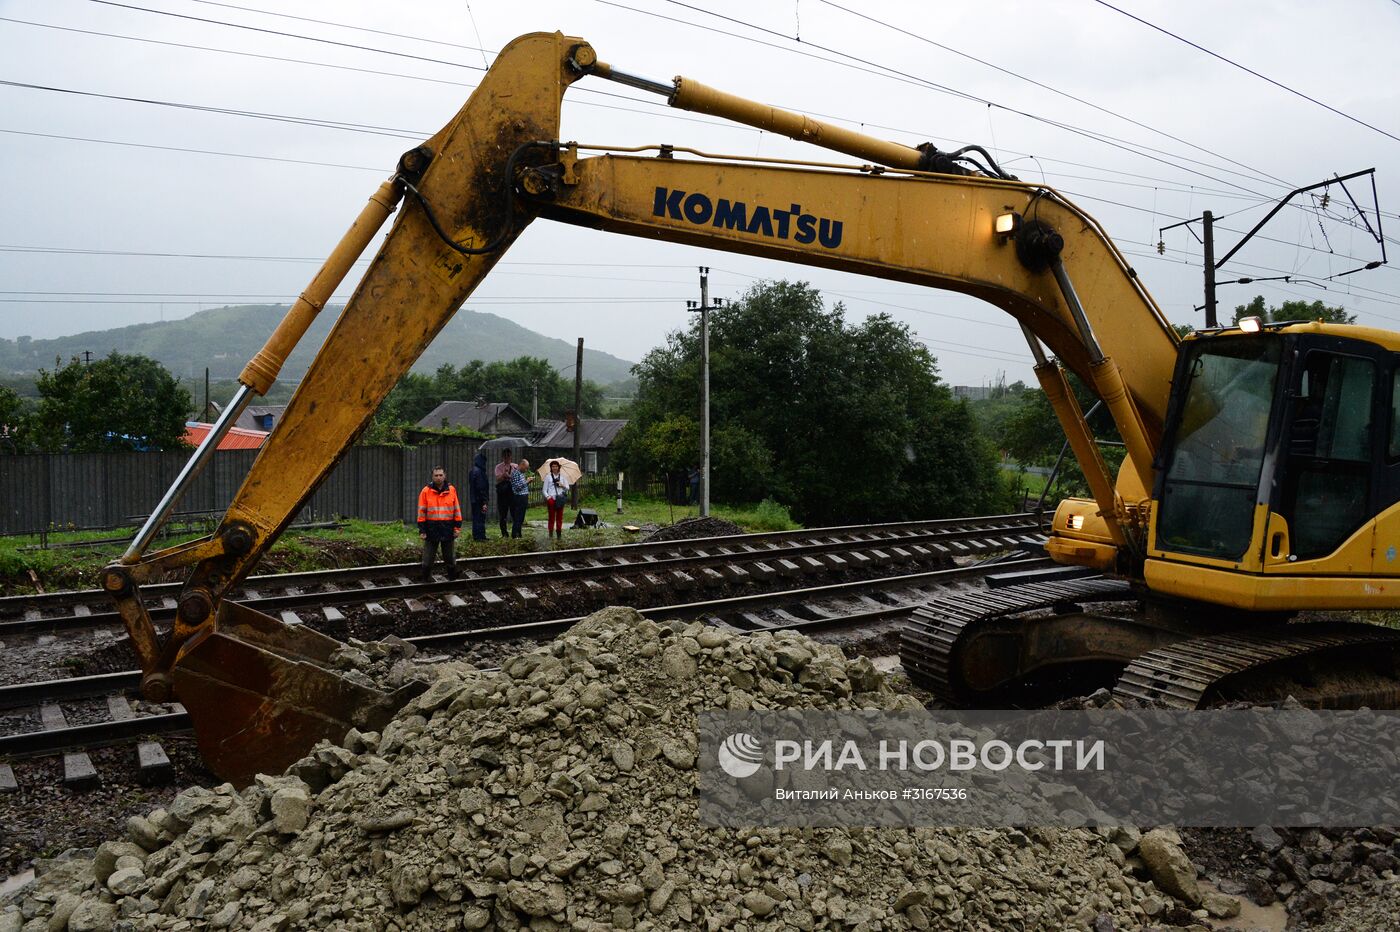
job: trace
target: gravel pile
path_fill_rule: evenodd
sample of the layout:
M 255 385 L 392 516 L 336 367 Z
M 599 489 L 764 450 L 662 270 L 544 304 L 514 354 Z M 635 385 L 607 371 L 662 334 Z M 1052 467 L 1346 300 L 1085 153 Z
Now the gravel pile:
M 1201 829 L 1188 832 L 1188 850 L 1203 851 L 1203 867 L 1220 878 L 1216 884 L 1227 893 L 1242 894 L 1263 906 L 1282 901 L 1294 921 L 1305 925 L 1324 921 L 1327 928 L 1335 927 L 1327 911 L 1334 902 L 1356 903 L 1384 897 L 1400 898 L 1400 833 L 1388 828 L 1330 829 L 1293 829 L 1262 826 L 1251 830 Z
M 697 823 L 695 717 L 701 709 L 894 709 L 916 707 L 914 699 L 895 693 L 869 661 L 790 633 L 739 635 L 694 623 L 653 624 L 628 608 L 598 611 L 551 644 L 512 658 L 494 673 L 454 661 L 434 667 L 436 680 L 379 734 L 351 731 L 339 747 L 324 742 L 282 776 L 263 776 L 242 792 L 228 785 L 182 791 L 167 807 L 129 819 L 126 840 L 104 842 L 92 856 L 43 863 L 43 875 L 0 906 L 0 932 L 34 929 L 335 929 L 670 930 L 952 929 L 989 930 L 1139 929 L 1159 922 L 1187 926 L 1236 902 L 1212 902 L 1195 887 L 1195 871 L 1170 831 L 974 830 L 717 829 Z M 406 658 L 393 648 L 377 659 L 391 669 Z
M 684 519 L 673 524 L 659 529 L 645 538 L 645 542 L 658 542 L 686 540 L 717 536 L 730 536 L 744 533 L 743 529 L 734 523 L 713 517 L 693 517 Z

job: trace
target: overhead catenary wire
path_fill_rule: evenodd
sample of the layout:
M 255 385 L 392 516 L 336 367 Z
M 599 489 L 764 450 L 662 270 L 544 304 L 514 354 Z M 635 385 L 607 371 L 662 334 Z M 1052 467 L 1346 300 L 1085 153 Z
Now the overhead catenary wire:
M 323 67 L 400 77 L 412 80 L 429 81 L 435 83 L 450 84 L 468 88 L 475 86 L 464 82 L 456 82 L 416 75 L 411 75 L 395 72 L 384 72 L 372 69 L 364 69 L 322 62 L 316 62 L 283 56 L 270 56 L 212 47 L 191 45 L 97 31 L 93 30 L 84 30 L 5 17 L 0 17 L 0 21 L 6 21 L 23 25 L 37 26 L 131 41 L 145 42 L 217 53 L 221 53 L 269 59 L 318 67 Z M 626 107 L 611 106 L 588 101 L 581 101 L 582 104 L 628 112 L 649 112 L 655 111 L 658 115 L 665 114 L 667 118 L 702 123 L 709 125 L 730 125 L 720 121 L 702 120 L 680 114 L 668 109 L 664 105 L 650 99 L 640 99 L 621 94 L 617 94 L 594 88 L 580 88 L 581 92 L 599 94 L 644 105 L 650 110 L 642 111 Z M 327 20 L 317 20 L 299 17 L 289 17 L 350 29 L 379 34 L 386 34 L 418 41 L 438 42 L 434 40 L 397 33 L 386 33 L 382 31 L 332 22 Z M 1138 176 L 1115 169 L 1111 169 L 1044 157 L 1046 161 L 1053 161 L 1063 164 L 1069 164 L 1117 174 L 1125 174 L 1131 177 L 1145 177 L 1149 180 L 1166 183 L 1165 179 L 1156 179 L 1149 176 Z M 281 16 L 285 14 L 228 4 L 213 3 L 217 6 L 225 6 L 246 11 L 263 13 L 272 16 Z M 814 113 L 813 115 L 855 123 L 859 122 L 842 117 Z M 218 20 L 201 20 L 212 24 L 237 26 L 240 24 L 228 24 Z M 666 17 L 662 18 L 704 29 L 709 28 Z M 453 43 L 439 43 L 461 48 L 474 49 L 474 47 Z M 314 41 L 314 37 L 304 37 L 289 32 L 288 36 L 296 38 L 307 38 Z M 462 63 L 452 63 L 458 66 L 480 70 L 473 66 Z M 1242 197 L 1224 192 L 1216 192 L 1224 196 Z M 121 5 L 133 9 L 146 9 L 127 4 Z M 365 45 L 364 49 L 371 51 L 382 51 Z M 1034 157 L 1027 154 L 1019 154 L 1020 157 Z M 1254 194 L 1253 196 L 1264 198 L 1263 195 Z M 106 0 L 94 0 L 94 2 L 106 2 Z M 897 130 L 903 132 L 913 132 L 908 130 Z M 729 32 L 724 35 L 735 35 Z M 1385 216 L 1400 216 L 1387 214 Z M 819 59 L 825 61 L 829 59 Z
M 1167 29 L 1151 22 L 1104 0 L 1093 0 L 1098 4 L 1118 13 L 1200 51 L 1224 63 L 1254 76 L 1276 87 L 1390 139 L 1400 143 L 1400 136 L 1385 130 L 1278 81 Z
M 208 5 L 219 6 L 229 6 L 231 7 L 235 5 L 229 4 L 225 4 L 211 3 Z M 1122 205 L 1130 209 L 1139 209 L 1141 208 L 1136 208 L 1131 205 Z M 269 12 L 271 11 L 255 11 L 266 13 L 269 15 L 279 15 Z M 326 23 L 330 25 L 343 25 L 341 24 L 335 24 L 328 21 L 320 21 Z M 114 4 L 120 6 L 131 6 L 128 4 Z M 207 0 L 195 0 L 195 2 L 207 2 Z M 244 7 L 239 9 L 243 9 L 252 11 L 252 8 L 248 8 Z M 1075 196 L 1084 197 L 1092 197 L 1080 194 Z M 419 37 L 410 37 L 404 36 L 404 38 L 411 38 L 416 39 Z M 360 166 L 344 166 L 349 167 L 360 168 Z M 1320 252 L 1324 252 L 1326 250 L 1316 250 Z M 359 28 L 357 27 L 344 27 L 347 28 Z M 434 41 L 432 40 L 422 40 L 425 41 Z M 460 65 L 461 64 L 460 63 L 452 63 Z M 465 48 L 468 46 L 461 46 Z M 367 166 L 365 170 L 368 170 Z M 428 80 L 433 80 L 431 79 L 425 79 Z M 1239 195 L 1233 195 L 1236 196 L 1241 196 Z

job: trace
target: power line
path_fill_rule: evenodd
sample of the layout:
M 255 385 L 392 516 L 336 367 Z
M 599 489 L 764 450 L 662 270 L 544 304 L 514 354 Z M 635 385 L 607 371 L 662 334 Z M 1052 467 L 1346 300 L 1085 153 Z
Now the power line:
M 424 139 L 426 134 L 350 122 L 333 121 L 254 111 L 247 111 L 234 108 L 222 108 L 145 98 L 116 95 L 0 79 L 0 85 L 69 95 L 136 103 L 201 112 L 229 115 L 338 130 L 414 140 Z M 90 0 L 90 2 L 106 2 L 106 0 Z
M 396 72 L 389 72 L 323 62 L 312 61 L 293 57 L 268 55 L 229 49 L 145 38 L 92 30 L 86 30 L 45 23 L 40 23 L 6 17 L 0 17 L 0 21 L 5 21 L 21 25 L 53 29 L 81 34 L 153 44 L 219 54 L 224 54 L 312 66 L 390 77 L 397 77 L 410 80 L 423 81 L 461 87 L 469 89 L 476 86 L 465 82 L 458 82 Z M 611 109 L 623 112 L 642 113 L 653 113 L 657 115 L 664 115 L 668 118 L 701 123 L 705 125 L 731 125 L 720 121 L 704 120 L 683 116 L 651 100 L 634 98 L 626 95 L 610 93 L 597 89 L 583 87 L 579 88 L 579 92 L 611 97 L 633 103 L 640 103 L 656 109 L 644 111 L 625 107 L 612 106 L 585 101 L 579 101 L 581 105 L 598 107 L 604 109 Z M 302 17 L 289 16 L 287 18 L 303 20 L 343 28 L 393 36 L 420 41 L 435 43 L 437 40 L 428 39 L 396 33 L 391 33 L 327 21 Z M 1173 184 L 1166 180 L 1124 172 L 1119 170 L 1056 159 L 1046 157 L 1044 161 L 1049 161 L 1118 174 L 1122 174 L 1132 177 L 1141 177 L 1151 181 L 1157 181 L 1163 184 Z M 209 0 L 194 0 L 194 2 L 205 2 L 215 6 L 221 6 L 253 12 L 258 12 L 273 16 L 287 16 L 282 14 L 229 4 L 213 3 Z M 212 24 L 229 26 L 240 29 L 239 24 L 231 24 L 216 20 L 201 20 Z M 853 123 L 859 122 L 845 118 L 813 113 L 831 119 L 837 119 Z M 466 49 L 475 49 L 475 47 L 452 43 L 438 43 Z M 1229 197 L 1240 197 L 1244 195 L 1229 194 L 1223 191 L 1216 191 L 1217 195 Z M 309 41 L 316 41 L 314 37 L 308 37 L 287 33 L 290 37 L 307 39 Z M 385 51 L 368 46 L 358 47 L 370 51 Z M 1088 180 L 1100 180 L 1106 183 L 1124 183 L 1105 179 L 1084 179 Z M 99 142 L 105 141 L 91 138 L 84 138 L 80 141 Z M 684 23 L 701 29 L 708 28 L 695 24 Z M 460 67 L 474 68 L 475 67 L 454 62 Z M 250 116 L 251 114 L 243 112 L 232 115 Z M 903 129 L 892 128 L 902 132 L 911 132 Z M 260 158 L 257 156 L 240 156 L 247 158 Z M 816 56 L 820 61 L 830 61 Z M 94 2 L 106 2 L 106 0 L 94 0 Z M 1253 195 L 1262 199 L 1264 195 Z M 146 9 L 137 7 L 129 7 L 133 9 Z M 207 151 L 203 154 L 216 154 Z M 80 137 L 61 137 L 76 139 Z M 129 142 L 125 145 L 137 145 Z M 1202 191 L 1211 191 L 1208 187 Z M 722 33 L 726 35 L 734 35 L 730 33 Z M 329 164 L 327 163 L 311 163 L 315 164 Z M 1170 188 L 1167 190 L 1180 190 Z M 746 38 L 738 36 L 734 38 Z M 670 20 L 669 16 L 664 18 Z M 767 45 L 772 43 L 761 43 Z
M 804 40 L 801 45 L 816 48 L 875 69 L 875 74 L 1005 111 L 1187 172 L 1261 196 L 1261 193 L 1172 161 L 1167 156 L 1200 165 L 1207 163 L 1046 117 L 1003 104 L 957 88 L 935 82 L 832 48 Z M 834 62 L 803 50 L 780 45 L 632 7 L 610 0 L 597 0 L 603 4 L 722 35 L 778 49 L 797 55 L 853 68 L 847 62 Z M 665 0 L 673 5 L 795 42 L 793 37 L 781 32 L 758 26 L 677 0 Z M 1247 177 L 1256 182 L 1264 179 L 1247 176 L 1229 169 L 1210 166 L 1228 174 Z M 856 68 L 865 72 L 869 68 Z
M 312 36 L 200 17 L 116 2 L 112 0 L 88 0 L 97 4 L 220 26 L 287 38 L 292 38 L 345 48 L 379 53 L 428 63 L 470 68 L 481 71 L 486 69 L 455 61 L 439 59 Z
M 1400 142 L 1400 137 L 1349 114 L 1222 55 L 1114 5 L 1104 0 L 1093 1 L 1204 53 L 1222 62 L 1256 77 L 1272 85 L 1395 141 Z
M 387 172 L 384 167 L 361 166 L 327 162 L 250 154 L 225 151 L 170 146 L 55 134 L 0 128 L 0 133 L 49 139 L 84 142 L 126 147 L 254 160 L 306 165 L 383 173 Z
M 1266 173 L 1233 159 L 1220 155 L 1212 150 L 1058 88 L 934 40 L 829 0 L 817 0 L 823 4 L 946 51 L 1018 79 L 1083 105 L 1199 151 L 1211 153 L 1230 163 L 1282 184 L 1289 184 L 1285 180 Z

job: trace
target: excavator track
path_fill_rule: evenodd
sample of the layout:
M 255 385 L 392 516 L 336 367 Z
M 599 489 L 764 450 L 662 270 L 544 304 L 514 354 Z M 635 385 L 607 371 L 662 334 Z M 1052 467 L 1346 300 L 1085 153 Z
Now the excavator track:
M 1188 603 L 1154 603 L 1151 611 L 1142 611 L 1141 593 L 1124 580 L 1097 578 L 1023 584 L 1003 589 L 964 589 L 920 605 L 901 635 L 900 658 L 911 681 L 930 692 L 937 703 L 955 707 L 1034 704 L 1113 684 L 1115 697 L 1168 708 L 1197 709 L 1233 702 L 1273 703 L 1291 696 L 1311 708 L 1400 708 L 1400 631 L 1360 622 L 1322 621 L 1290 623 L 1242 613 L 1233 616 Z M 1140 602 L 1125 612 L 1121 603 Z
M 1184 709 L 1202 708 L 1223 700 L 1248 696 L 1250 684 L 1240 682 L 1251 675 L 1267 678 L 1272 671 L 1275 684 L 1302 666 L 1319 666 L 1350 671 L 1351 681 L 1334 682 L 1301 702 L 1314 707 L 1350 707 L 1361 704 L 1396 708 L 1400 687 L 1393 675 L 1396 657 L 1400 655 L 1400 631 L 1355 622 L 1312 622 L 1186 639 L 1145 653 L 1127 666 L 1113 691 L 1116 697 Z M 1375 670 L 1377 666 L 1391 666 L 1389 678 L 1360 677 L 1354 669 L 1358 663 Z M 1234 697 L 1228 692 L 1231 685 L 1243 685 L 1244 693 Z
M 969 634 L 1006 616 L 1042 609 L 1059 609 L 1087 601 L 1114 601 L 1132 598 L 1130 586 L 1126 581 L 1098 577 L 1060 582 L 1031 583 L 1000 590 L 963 590 L 929 601 L 917 609 L 901 636 L 900 656 L 905 672 L 914 683 L 931 692 L 941 704 L 966 705 L 968 698 L 959 670 L 959 651 Z

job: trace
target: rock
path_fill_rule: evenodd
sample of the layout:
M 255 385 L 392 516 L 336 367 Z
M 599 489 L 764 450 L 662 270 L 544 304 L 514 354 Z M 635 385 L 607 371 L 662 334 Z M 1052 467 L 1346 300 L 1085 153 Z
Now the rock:
M 99 883 L 105 884 L 107 880 L 116 869 L 117 860 L 124 856 L 138 857 L 143 864 L 147 856 L 145 850 L 132 842 L 120 841 L 109 841 L 101 844 L 94 855 L 92 870 Z
M 128 896 L 136 891 L 145 879 L 144 872 L 138 867 L 127 867 L 116 870 L 109 876 L 106 886 L 115 896 Z
M 1223 919 L 1233 918 L 1241 914 L 1241 901 L 1236 897 L 1214 891 L 1207 891 L 1203 894 L 1202 905 L 1212 918 Z
M 487 910 L 477 906 L 472 906 L 463 911 L 462 926 L 463 930 L 478 930 L 485 929 L 492 921 L 491 913 Z
M 672 679 L 684 683 L 691 681 L 696 677 L 698 668 L 695 658 L 688 653 L 680 643 L 673 642 L 662 651 L 661 669 Z
M 1251 840 L 1262 850 L 1268 854 L 1274 854 L 1282 848 L 1284 843 L 1280 835 L 1271 826 L 1257 826 L 1251 833 Z
M 1193 906 L 1198 905 L 1201 900 L 1195 869 L 1180 846 L 1179 840 L 1174 840 L 1171 833 L 1161 829 L 1155 829 L 1143 835 L 1137 850 L 1157 886 L 1173 896 Z
M 630 773 L 635 765 L 635 753 L 631 743 L 624 740 L 615 743 L 612 748 L 611 757 L 618 770 L 625 773 Z
M 850 865 L 852 858 L 852 849 L 850 840 L 840 835 L 832 834 L 822 846 L 822 853 L 830 860 L 839 866 L 845 867 Z
M 143 816 L 133 815 L 127 821 L 126 826 L 128 837 L 147 852 L 153 852 L 164 845 L 161 828 Z
M 305 828 L 309 820 L 310 798 L 306 786 L 290 786 L 277 789 L 271 797 L 270 806 L 275 830 L 283 834 L 298 834 Z
M 759 917 L 766 917 L 776 908 L 777 903 L 774 898 L 763 892 L 751 892 L 744 895 L 742 899 L 744 907 Z
M 566 903 L 565 891 L 562 884 L 555 883 L 525 882 L 513 880 L 507 884 L 506 897 L 512 906 L 517 910 L 533 917 L 545 917 L 564 910 Z
M 78 904 L 69 917 L 67 929 L 71 932 L 108 932 L 112 930 L 117 917 L 117 910 L 115 904 L 85 898 Z

